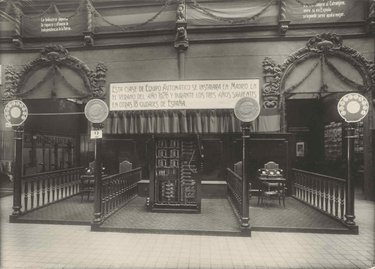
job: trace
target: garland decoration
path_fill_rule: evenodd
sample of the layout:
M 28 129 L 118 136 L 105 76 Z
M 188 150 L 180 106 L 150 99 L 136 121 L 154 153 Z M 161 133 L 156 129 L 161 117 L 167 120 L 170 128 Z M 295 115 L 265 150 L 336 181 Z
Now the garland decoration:
M 89 10 L 94 16 L 98 17 L 108 24 L 112 26 L 116 27 L 123 31 L 134 30 L 146 25 L 149 23 L 153 22 L 170 4 L 170 0 L 165 0 L 164 4 L 157 13 L 147 20 L 145 22 L 141 23 L 131 26 L 125 26 L 119 25 L 112 23 L 102 16 L 95 8 L 91 3 L 88 7 L 90 9 Z
M 306 76 L 302 78 L 299 82 L 293 85 L 284 91 L 285 94 L 290 93 L 300 86 L 314 71 L 318 66 L 320 63 L 320 61 L 318 61 L 309 71 L 306 75 Z
M 54 96 L 55 90 L 55 81 L 57 76 L 62 79 L 63 84 L 69 88 L 71 90 L 81 95 L 85 93 L 78 89 L 73 86 L 65 77 L 62 73 L 60 68 L 56 65 L 52 65 L 49 69 L 47 73 L 43 78 L 43 79 L 38 82 L 35 86 L 28 90 L 18 94 L 15 95 L 18 96 L 24 96 L 32 92 L 36 89 L 40 88 L 41 85 L 52 79 L 53 81 L 53 88 L 51 91 L 53 96 Z
M 317 0 L 311 3 L 304 3 L 303 1 L 299 0 L 295 0 L 296 2 L 303 6 L 305 6 L 309 7 L 314 6 L 320 2 L 324 2 L 325 1 L 319 0 Z
M 348 85 L 354 88 L 356 88 L 360 90 L 365 90 L 365 86 L 358 83 L 350 79 L 346 76 L 341 73 L 334 65 L 334 64 L 327 59 L 327 57 L 325 57 L 325 62 L 329 69 L 342 81 Z
M 197 1 L 195 1 L 191 4 L 189 4 L 189 6 L 198 11 L 205 14 L 218 21 L 220 21 L 227 22 L 231 24 L 246 23 L 250 21 L 255 20 L 265 12 L 270 6 L 274 4 L 275 0 L 270 0 L 259 12 L 250 17 L 244 17 L 238 18 L 230 17 L 232 18 L 227 18 L 215 15 L 215 14 L 211 13 L 216 11 L 214 10 L 206 7 L 202 7 Z

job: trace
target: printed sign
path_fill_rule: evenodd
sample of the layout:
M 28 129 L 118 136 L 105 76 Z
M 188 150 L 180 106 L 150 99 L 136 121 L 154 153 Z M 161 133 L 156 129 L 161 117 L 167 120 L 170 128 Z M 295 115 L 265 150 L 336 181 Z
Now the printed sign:
M 22 32 L 23 36 L 28 37 L 46 37 L 74 35 L 82 35 L 82 33 L 85 29 L 85 16 L 79 12 L 76 15 L 72 16 L 68 14 L 60 13 L 46 13 L 39 16 L 24 16 L 22 20 Z
M 339 100 L 337 108 L 340 115 L 346 122 L 357 122 L 361 120 L 368 114 L 369 108 L 369 104 L 366 98 L 360 94 L 356 93 L 350 93 L 345 95 Z
M 365 1 L 349 0 L 317 0 L 313 1 L 309 0 L 282 0 L 286 2 L 285 3 L 286 11 L 288 20 L 290 20 L 292 24 L 299 23 L 318 23 L 337 22 L 360 21 L 365 19 Z
M 102 138 L 102 130 L 91 130 L 90 137 L 92 139 L 98 139 Z
M 249 79 L 247 80 L 212 80 L 190 81 L 175 81 L 153 82 L 119 83 L 114 83 L 110 85 L 110 111 L 145 110 L 190 109 L 232 109 L 240 98 L 245 97 L 252 97 L 259 103 L 259 79 Z

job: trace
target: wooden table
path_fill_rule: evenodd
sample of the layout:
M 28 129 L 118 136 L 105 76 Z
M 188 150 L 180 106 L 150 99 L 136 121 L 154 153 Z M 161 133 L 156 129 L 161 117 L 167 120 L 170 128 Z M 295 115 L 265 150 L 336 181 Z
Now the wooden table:
M 283 205 L 285 208 L 285 192 L 286 178 L 277 176 L 269 176 L 265 177 L 262 176 L 258 177 L 258 178 L 261 184 L 261 194 L 258 198 L 258 205 L 261 200 L 262 205 L 263 203 L 264 197 L 278 197 L 279 201 L 280 206 L 281 204 L 281 198 L 283 201 Z

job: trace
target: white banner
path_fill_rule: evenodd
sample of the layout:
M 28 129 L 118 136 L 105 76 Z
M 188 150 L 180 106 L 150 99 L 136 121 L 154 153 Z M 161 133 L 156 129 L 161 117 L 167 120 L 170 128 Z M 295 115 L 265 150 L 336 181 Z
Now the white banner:
M 212 80 L 190 81 L 171 81 L 149 82 L 121 83 L 114 83 L 110 84 L 110 111 L 144 110 L 188 109 L 233 109 L 237 101 L 243 97 L 251 97 L 255 99 L 259 102 L 259 79 L 248 79 L 246 80 Z

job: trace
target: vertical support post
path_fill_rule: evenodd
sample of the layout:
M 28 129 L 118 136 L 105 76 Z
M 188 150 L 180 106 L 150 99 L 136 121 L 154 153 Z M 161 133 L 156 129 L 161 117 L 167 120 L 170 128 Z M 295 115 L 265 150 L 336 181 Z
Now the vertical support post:
M 178 48 L 178 64 L 179 78 L 180 80 L 184 80 L 185 76 L 185 49 Z
M 22 171 L 22 150 L 23 136 L 24 130 L 22 125 L 20 126 L 13 127 L 14 132 L 15 148 L 15 164 L 14 169 L 13 188 L 14 186 L 13 195 L 13 209 L 12 216 L 19 216 L 21 213 L 21 207 L 22 209 L 21 200 L 21 195 L 22 187 L 21 183 Z
M 94 183 L 95 181 L 94 190 L 94 224 L 100 224 L 102 221 L 102 212 L 101 208 L 102 192 L 102 144 L 102 138 L 98 138 L 96 139 L 95 140 L 95 156 L 94 177 Z M 93 127 L 95 129 L 101 129 L 103 128 L 103 124 L 95 124 L 94 122 Z
M 352 176 L 353 176 L 352 166 L 353 162 L 354 145 L 355 133 L 355 129 L 352 123 L 347 123 L 346 128 L 346 137 L 345 135 L 346 140 L 347 150 L 346 155 L 347 153 L 347 172 L 346 189 L 345 212 L 345 223 L 349 225 L 355 225 L 354 218 L 355 220 L 354 203 L 354 189 Z
M 247 162 L 246 157 L 246 140 L 250 138 L 250 128 L 249 123 L 248 123 L 243 122 L 241 127 L 242 129 L 242 198 L 241 219 L 241 228 L 245 229 L 249 228 L 249 188 L 246 165 Z

